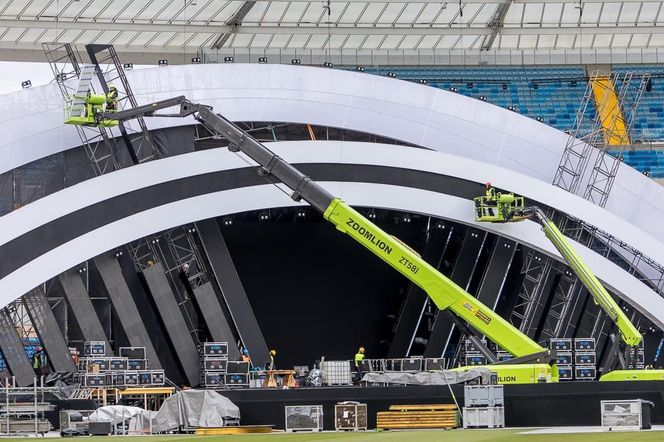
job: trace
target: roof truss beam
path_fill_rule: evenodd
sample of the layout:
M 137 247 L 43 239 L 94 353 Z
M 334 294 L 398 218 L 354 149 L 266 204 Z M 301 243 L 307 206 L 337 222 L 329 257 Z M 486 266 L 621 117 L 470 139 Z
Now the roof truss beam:
M 230 32 L 221 33 L 212 45 L 212 49 L 220 49 L 227 41 L 230 37 L 238 31 L 244 19 L 249 12 L 255 5 L 257 1 L 245 1 L 235 14 L 225 24 L 231 28 Z
M 156 32 L 181 32 L 257 34 L 283 34 L 302 35 L 319 34 L 324 27 L 310 26 L 246 26 L 238 27 L 230 25 L 191 25 L 135 23 L 97 23 L 85 22 L 39 21 L 0 19 L 0 27 L 15 28 L 55 29 L 109 31 Z M 336 26 L 330 28 L 330 34 L 335 35 L 418 35 L 491 35 L 494 30 L 484 27 L 471 27 L 449 26 L 422 27 L 412 26 L 405 27 L 379 26 Z M 585 26 L 581 28 L 585 35 L 636 34 L 664 34 L 664 26 Z M 531 27 L 502 27 L 500 35 L 579 35 L 579 26 L 562 27 L 557 26 L 535 26 Z
M 505 17 L 513 0 L 506 0 L 498 5 L 494 14 L 492 18 L 488 24 L 488 28 L 492 31 L 490 35 L 484 37 L 484 40 L 480 49 L 486 51 L 491 49 L 494 43 L 497 36 L 500 32 L 504 25 Z

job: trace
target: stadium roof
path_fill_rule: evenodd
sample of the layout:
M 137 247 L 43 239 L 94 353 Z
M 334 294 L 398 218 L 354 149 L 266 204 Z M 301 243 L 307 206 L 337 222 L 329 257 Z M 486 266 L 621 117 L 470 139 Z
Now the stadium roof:
M 373 1 L 363 0 L 329 1 L 319 1 L 123 0 L 0 0 L 0 60 L 44 60 L 39 44 L 46 42 L 74 43 L 80 47 L 88 43 L 113 44 L 119 53 L 153 59 L 155 54 L 192 54 L 200 47 L 227 51 L 296 50 L 367 51 L 451 51 L 455 50 L 488 51 L 616 50 L 635 53 L 664 47 L 664 13 L 661 1 L 488 0 L 450 1 Z

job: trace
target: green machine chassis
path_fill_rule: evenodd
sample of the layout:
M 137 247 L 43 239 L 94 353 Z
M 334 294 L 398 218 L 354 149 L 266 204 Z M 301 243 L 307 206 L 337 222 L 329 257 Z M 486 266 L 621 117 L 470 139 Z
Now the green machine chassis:
M 490 366 L 491 370 L 497 373 L 500 381 L 506 383 L 558 382 L 558 373 L 550 351 L 537 344 L 429 264 L 404 243 L 388 234 L 340 199 L 336 198 L 320 186 L 227 119 L 214 113 L 210 107 L 190 102 L 184 97 L 177 97 L 168 100 L 106 114 L 98 121 L 122 121 L 142 116 L 156 116 L 156 111 L 179 105 L 179 113 L 171 116 L 182 116 L 192 115 L 212 132 L 229 140 L 229 150 L 243 153 L 260 165 L 257 173 L 280 181 L 293 191 L 291 197 L 296 201 L 304 200 L 323 214 L 324 218 L 377 256 L 425 291 L 440 310 L 449 309 L 475 329 L 512 354 L 516 358 L 508 364 Z M 460 367 L 455 370 L 465 370 L 472 367 Z
M 582 260 L 561 231 L 557 227 L 553 221 L 549 219 L 539 207 L 526 207 L 524 198 L 510 193 L 497 192 L 489 186 L 485 195 L 475 198 L 475 221 L 480 222 L 505 223 L 521 221 L 525 219 L 533 219 L 541 225 L 545 235 L 559 252 L 563 258 L 593 297 L 594 302 L 610 317 L 619 329 L 622 340 L 627 346 L 626 354 L 629 354 L 630 348 L 638 346 L 643 339 L 640 333 L 591 270 Z M 609 371 L 600 377 L 600 381 L 647 380 L 664 380 L 664 370 L 625 370 L 627 363 L 615 344 L 613 352 L 618 354 L 621 369 Z

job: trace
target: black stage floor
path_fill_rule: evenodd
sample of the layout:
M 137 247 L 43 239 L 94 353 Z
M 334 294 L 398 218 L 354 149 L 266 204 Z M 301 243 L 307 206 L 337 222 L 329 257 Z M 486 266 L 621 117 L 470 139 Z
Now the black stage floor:
M 600 425 L 600 400 L 642 399 L 652 401 L 655 405 L 652 414 L 652 424 L 664 424 L 664 381 L 606 382 L 589 381 L 585 382 L 562 382 L 557 384 L 505 385 L 505 407 L 506 425 L 512 427 Z M 388 409 L 390 404 L 412 404 L 453 403 L 450 392 L 447 386 L 398 386 L 392 387 L 338 387 L 279 389 L 250 389 L 219 391 L 240 407 L 242 425 L 272 424 L 277 428 L 284 429 L 284 405 L 324 405 L 324 426 L 326 430 L 334 430 L 334 405 L 341 401 L 356 401 L 368 404 L 368 423 L 370 428 L 375 428 L 376 412 Z M 452 386 L 459 404 L 463 407 L 463 386 Z

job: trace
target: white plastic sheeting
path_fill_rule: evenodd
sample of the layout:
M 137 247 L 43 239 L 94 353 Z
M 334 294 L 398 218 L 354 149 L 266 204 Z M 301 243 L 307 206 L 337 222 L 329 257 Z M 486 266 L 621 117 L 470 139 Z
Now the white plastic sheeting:
M 183 428 L 224 427 L 227 421 L 237 422 L 240 418 L 239 408 L 228 399 L 215 391 L 205 390 L 183 390 L 166 399 L 162 406 L 155 416 L 153 422 L 153 433 L 163 433 Z
M 410 149 L 373 143 L 323 142 L 283 142 L 271 144 L 276 153 L 293 163 L 319 162 L 384 165 L 456 176 L 476 182 L 486 175 L 495 176 L 497 186 L 508 188 L 553 207 L 564 207 L 574 214 L 588 214 L 593 216 L 591 222 L 605 230 L 629 241 L 664 262 L 664 248 L 659 241 L 607 211 L 540 181 L 484 163 L 420 149 Z M 117 221 L 74 239 L 48 252 L 0 280 L 0 304 L 5 305 L 39 284 L 85 260 L 146 235 L 198 220 L 251 210 L 298 205 L 274 186 L 266 185 L 207 194 L 153 208 Z M 0 244 L 68 213 L 123 193 L 179 178 L 248 166 L 241 158 L 225 149 L 214 149 L 179 156 L 124 169 L 77 185 L 42 199 L 0 218 Z M 473 201 L 440 193 L 404 187 L 366 183 L 320 183 L 333 194 L 342 198 L 352 205 L 409 211 L 453 220 L 505 236 L 561 260 L 560 255 L 543 234 L 539 225 L 531 221 L 515 224 L 476 224 L 473 220 Z M 664 328 L 664 299 L 633 276 L 586 247 L 573 243 L 580 255 L 606 285 L 660 327 Z
M 138 407 L 118 405 L 112 405 L 99 408 L 87 417 L 89 422 L 110 422 L 115 426 L 123 424 L 123 431 L 126 434 L 149 434 L 151 429 L 151 422 L 154 412 L 149 411 Z
M 214 106 L 215 110 L 233 121 L 271 121 L 305 123 L 350 129 L 397 139 L 435 150 L 483 162 L 551 183 L 568 138 L 565 133 L 529 118 L 476 99 L 422 85 L 361 73 L 301 66 L 241 64 L 208 64 L 137 70 L 127 74 L 139 104 L 186 94 L 191 100 Z M 62 100 L 56 85 L 51 85 L 0 96 L 0 107 L 13 110 L 0 115 L 0 173 L 45 156 L 77 146 L 80 142 L 74 128 L 63 124 Z M 608 210 L 657 238 L 664 235 L 664 188 L 632 168 L 623 166 L 619 170 L 607 206 Z M 193 118 L 147 118 L 150 128 L 193 124 Z M 589 171 L 579 188 L 583 192 Z M 494 177 L 488 176 L 482 181 L 492 181 Z M 595 155 L 588 160 L 592 167 Z M 581 219 L 584 214 L 574 213 Z

